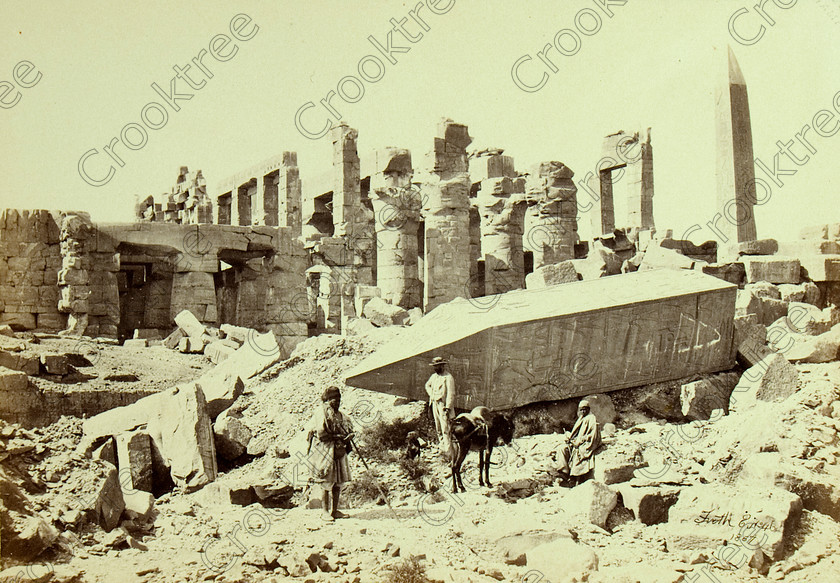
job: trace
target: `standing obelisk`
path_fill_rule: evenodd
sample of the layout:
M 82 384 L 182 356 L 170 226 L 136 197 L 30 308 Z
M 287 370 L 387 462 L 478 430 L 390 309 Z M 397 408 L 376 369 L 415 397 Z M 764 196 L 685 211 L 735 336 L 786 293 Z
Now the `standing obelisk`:
M 753 208 L 755 201 L 755 174 L 749 106 L 746 83 L 732 49 L 728 46 L 728 59 L 727 76 L 718 87 L 716 93 L 717 181 L 717 212 L 723 216 L 723 220 L 716 221 L 724 245 L 729 246 L 757 239 Z

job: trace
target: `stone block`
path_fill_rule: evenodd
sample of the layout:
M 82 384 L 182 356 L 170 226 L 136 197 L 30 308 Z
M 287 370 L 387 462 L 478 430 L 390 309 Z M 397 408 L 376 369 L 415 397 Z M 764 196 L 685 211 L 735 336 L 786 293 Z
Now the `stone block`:
M 799 259 L 804 270 L 807 278 L 815 282 L 836 281 L 840 281 L 840 255 L 803 255 Z
M 770 325 L 779 318 L 787 315 L 787 302 L 762 295 L 756 295 L 756 291 L 745 289 L 737 291 L 735 307 L 735 317 L 753 314 L 757 317 L 757 322 L 766 326 Z
M 401 307 L 390 304 L 378 297 L 373 297 L 365 304 L 362 315 L 376 325 L 381 327 L 392 325 L 404 325 L 408 318 L 408 312 Z
M 231 461 L 235 460 L 245 453 L 252 436 L 251 432 L 248 428 L 241 420 L 241 414 L 235 413 L 230 408 L 218 415 L 213 427 L 216 449 L 219 455 L 226 460 Z
M 808 239 L 795 241 L 779 242 L 778 254 L 793 257 L 800 257 L 809 255 L 830 254 L 840 254 L 840 245 L 839 241 L 819 239 Z
M 31 330 L 36 328 L 36 317 L 34 313 L 26 312 L 21 312 L 11 313 L 8 311 L 0 313 L 0 325 L 8 325 L 15 331 Z M 10 308 L 7 300 L 7 310 Z
M 742 411 L 749 407 L 750 403 L 756 400 L 769 401 L 781 401 L 787 398 L 796 391 L 799 378 L 796 368 L 790 364 L 782 354 L 772 353 L 755 365 L 744 372 L 730 395 L 729 404 L 730 411 Z
M 65 375 L 70 372 L 70 368 L 67 357 L 63 355 L 51 354 L 42 354 L 40 357 L 41 367 L 44 373 L 55 375 Z
M 818 305 L 820 300 L 821 294 L 818 286 L 812 282 L 804 282 L 800 284 L 780 284 L 778 287 L 780 294 L 782 300 L 788 302 L 801 302 L 814 305 Z
M 723 373 L 725 374 L 714 375 L 700 380 L 681 385 L 681 402 L 683 415 L 689 420 L 709 420 L 714 410 L 721 410 L 726 414 L 729 409 L 729 398 L 738 381 L 738 373 Z
M 675 487 L 639 486 L 629 483 L 624 483 L 617 487 L 622 497 L 624 506 L 633 512 L 635 519 L 646 525 L 660 524 L 668 521 L 668 510 L 678 501 L 680 489 Z
M 706 264 L 701 267 L 702 272 L 739 286 L 743 285 L 745 278 L 745 270 L 742 263 L 714 263 L 712 264 Z
M 189 337 L 185 337 L 180 339 L 178 346 L 179 353 L 203 353 L 205 346 L 205 341 L 201 338 Z
M 38 375 L 40 368 L 40 360 L 38 355 L 15 353 L 4 350 L 0 350 L 0 367 L 22 372 L 28 375 Z
M 673 249 L 671 249 L 658 245 L 651 244 L 647 248 L 639 268 L 640 271 L 655 269 L 692 269 L 694 265 L 695 261 Z
M 830 306 L 822 310 L 811 304 L 799 302 L 791 302 L 788 306 L 788 313 L 785 319 L 786 323 L 794 332 L 813 336 L 822 334 L 828 331 L 835 325 L 840 323 L 840 309 L 834 306 Z
M 613 484 L 626 482 L 632 479 L 636 470 L 647 467 L 648 463 L 644 461 L 640 447 L 635 443 L 610 443 L 596 452 L 594 476 L 596 483 Z
M 91 453 L 91 458 L 105 461 L 117 467 L 117 456 L 116 443 L 113 437 L 109 437 L 98 447 Z
M 157 402 L 158 406 L 148 422 L 147 430 L 165 463 L 175 484 L 187 491 L 193 491 L 215 480 L 217 475 L 217 469 L 211 424 L 204 393 L 196 383 L 180 385 L 163 393 L 164 397 Z
M 221 371 L 211 370 L 200 378 L 198 381 L 204 393 L 207 403 L 208 413 L 211 419 L 215 419 L 220 413 L 232 405 L 235 400 L 244 392 L 244 384 L 241 378 L 233 371 Z
M 601 393 L 586 397 L 590 404 L 591 413 L 594 414 L 598 423 L 602 427 L 607 423 L 612 423 L 616 421 L 617 417 L 616 409 L 611 398 L 606 393 Z
M 23 391 L 27 389 L 29 380 L 27 374 L 16 370 L 9 369 L 4 366 L 0 366 L 0 391 L 6 392 Z
M 816 363 L 832 362 L 840 358 L 840 323 L 828 331 L 817 336 L 791 335 L 792 344 L 789 343 L 783 353 L 785 358 L 791 362 Z
M 179 347 L 181 339 L 186 337 L 184 331 L 179 328 L 181 327 L 177 328 L 163 340 L 163 345 L 167 348 L 171 350 L 177 349 Z
M 135 431 L 128 433 L 121 433 L 115 436 L 116 440 L 117 457 L 121 475 L 121 484 L 124 490 L 141 490 L 147 492 L 152 492 L 152 463 L 151 440 L 148 433 L 140 431 Z
M 569 490 L 564 499 L 564 506 L 571 514 L 579 517 L 601 528 L 605 527 L 607 518 L 617 503 L 617 493 L 609 488 L 605 484 L 593 480 L 589 480 Z
M 12 519 L 12 514 L 8 513 L 4 504 L 3 513 L 3 548 L 4 566 L 8 560 L 10 565 L 14 560 L 28 563 L 36 561 L 38 556 L 51 547 L 59 536 L 59 531 L 48 522 L 36 515 L 23 515 L 17 520 Z M 45 583 L 50 580 L 54 580 L 55 571 L 50 562 L 36 567 L 29 565 L 8 568 L 0 573 L 0 580 L 4 583 L 21 583 L 25 581 L 33 583 Z M 4 500 L 9 493 L 7 489 L 12 487 L 9 481 L 4 480 Z M 25 495 L 21 491 L 16 491 L 13 499 L 25 499 Z M 29 573 L 40 573 L 42 568 L 47 574 L 37 578 L 29 575 Z
M 826 474 L 817 473 L 801 465 L 792 463 L 779 452 L 759 452 L 751 455 L 745 459 L 743 467 L 738 477 L 739 482 L 747 486 L 767 488 L 780 487 L 800 497 L 805 509 L 817 511 L 840 521 L 840 486 Z
M 540 288 L 552 285 L 570 282 L 578 281 L 578 274 L 572 261 L 564 261 L 559 263 L 547 265 L 539 268 L 525 277 L 526 289 Z
M 718 549 L 725 541 L 750 543 L 753 548 L 760 547 L 767 556 L 777 560 L 783 556 L 785 541 L 789 539 L 798 524 L 803 506 L 800 497 L 779 488 L 759 490 L 709 484 L 692 486 L 681 491 L 678 501 L 669 511 L 668 532 L 672 535 L 668 540 L 670 550 Z
M 125 514 L 128 519 L 143 522 L 149 520 L 152 516 L 154 505 L 154 496 L 149 492 L 140 490 L 123 491 L 123 496 L 125 504 Z
M 99 471 L 90 477 L 94 488 L 94 495 L 92 508 L 96 514 L 99 525 L 108 532 L 117 526 L 125 506 L 117 468 L 107 462 L 99 461 Z
M 175 323 L 190 337 L 201 338 L 206 332 L 206 328 L 192 312 L 188 310 L 183 310 L 175 316 Z
M 235 352 L 236 348 L 232 347 L 221 340 L 219 341 L 212 342 L 204 347 L 204 353 L 214 364 L 218 364 L 222 362 Z
M 369 320 L 365 318 L 353 318 L 348 321 L 345 330 L 347 335 L 352 336 L 361 336 L 369 333 L 376 329 L 376 326 Z
M 146 348 L 150 345 L 148 339 L 126 339 L 122 345 L 127 348 L 136 349 Z
M 761 281 L 777 284 L 798 284 L 800 280 L 800 259 L 777 256 L 744 256 L 741 261 L 745 267 L 746 281 L 750 283 Z

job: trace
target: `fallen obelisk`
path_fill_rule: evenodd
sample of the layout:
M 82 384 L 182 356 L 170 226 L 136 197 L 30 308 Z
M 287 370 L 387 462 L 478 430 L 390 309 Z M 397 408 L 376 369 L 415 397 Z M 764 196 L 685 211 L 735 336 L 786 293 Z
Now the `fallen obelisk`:
M 549 401 L 672 380 L 692 375 L 726 370 L 734 366 L 733 326 L 736 286 L 692 270 L 654 270 L 551 286 L 543 289 L 521 290 L 466 301 L 460 298 L 438 307 L 349 372 L 345 384 L 425 401 L 424 385 L 431 372 L 429 362 L 433 356 L 444 356 L 455 379 L 457 392 L 456 407 L 466 410 L 483 404 L 497 411 L 540 401 Z

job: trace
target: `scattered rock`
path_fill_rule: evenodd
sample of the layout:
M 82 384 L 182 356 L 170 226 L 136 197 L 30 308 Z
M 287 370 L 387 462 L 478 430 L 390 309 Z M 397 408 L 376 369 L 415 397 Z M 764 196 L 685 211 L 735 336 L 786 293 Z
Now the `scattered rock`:
M 579 516 L 585 520 L 601 528 L 605 527 L 608 516 L 617 503 L 617 493 L 609 488 L 603 483 L 592 480 L 588 480 L 570 490 L 564 498 L 564 507 L 573 515 Z
M 174 319 L 179 328 L 183 330 L 187 336 L 195 338 L 201 338 L 206 332 L 205 326 L 198 320 L 194 314 L 188 310 L 182 310 Z
M 749 406 L 750 402 L 757 400 L 768 401 L 780 401 L 785 399 L 796 391 L 799 376 L 796 368 L 791 365 L 782 354 L 773 353 L 743 373 L 730 396 L 729 403 L 729 410 L 742 410 Z
M 526 553 L 527 567 L 539 572 L 552 582 L 562 583 L 587 580 L 591 574 L 598 570 L 599 558 L 595 551 L 587 545 L 580 544 L 566 538 L 558 538 L 557 540 L 531 548 Z
M 632 511 L 636 519 L 646 525 L 660 524 L 668 521 L 668 511 L 676 502 L 679 496 L 679 488 L 673 487 L 657 487 L 645 486 L 637 487 L 629 483 L 620 484 L 618 489 L 622 496 L 624 506 Z
M 727 414 L 730 395 L 738 381 L 738 374 L 733 372 L 710 376 L 703 379 L 682 385 L 681 394 L 682 413 L 688 420 L 708 420 L 714 410 L 722 410 Z
M 233 411 L 232 409 L 227 409 L 217 416 L 213 428 L 215 439 L 216 450 L 221 457 L 229 461 L 235 460 L 247 451 L 246 449 L 252 437 L 252 433 L 248 428 L 241 420 L 241 414 Z
M 559 263 L 542 266 L 526 276 L 526 289 L 533 289 L 542 288 L 553 285 L 578 281 L 579 277 L 574 265 L 571 261 L 564 261 Z

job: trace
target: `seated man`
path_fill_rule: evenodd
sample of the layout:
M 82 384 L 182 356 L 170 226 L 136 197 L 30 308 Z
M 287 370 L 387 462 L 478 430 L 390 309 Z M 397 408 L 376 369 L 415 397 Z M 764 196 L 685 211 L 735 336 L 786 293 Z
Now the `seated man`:
M 595 452 L 601 444 L 600 430 L 594 414 L 591 413 L 589 401 L 585 398 L 580 401 L 578 408 L 578 417 L 570 434 L 566 435 L 559 451 L 562 458 L 560 471 L 564 480 L 568 478 L 573 485 L 577 485 L 593 477 Z

